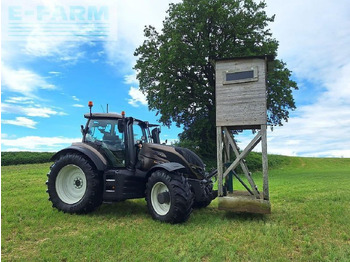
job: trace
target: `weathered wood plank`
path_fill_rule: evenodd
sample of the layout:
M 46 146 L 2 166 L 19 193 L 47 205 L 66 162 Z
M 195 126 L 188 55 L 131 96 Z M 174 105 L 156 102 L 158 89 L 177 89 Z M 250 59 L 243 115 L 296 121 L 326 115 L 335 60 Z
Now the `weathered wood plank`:
M 223 195 L 223 160 L 222 151 L 223 153 L 222 129 L 221 127 L 217 127 L 217 160 L 218 178 L 218 195 L 221 196 Z
M 262 147 L 262 158 L 263 178 L 263 197 L 265 200 L 269 200 L 269 193 L 268 174 L 268 165 L 267 146 L 267 127 L 266 125 L 262 125 L 261 127 L 261 131 L 262 141 L 261 139 Z

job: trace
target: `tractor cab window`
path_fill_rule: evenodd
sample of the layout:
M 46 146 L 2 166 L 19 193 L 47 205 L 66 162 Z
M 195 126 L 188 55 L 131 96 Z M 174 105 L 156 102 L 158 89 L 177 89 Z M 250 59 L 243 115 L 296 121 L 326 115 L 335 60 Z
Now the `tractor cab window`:
M 134 143 L 135 144 L 138 142 L 136 141 L 141 141 L 142 143 L 146 143 L 147 141 L 146 133 L 144 128 L 138 122 L 134 122 L 133 127 Z
M 125 147 L 124 134 L 118 131 L 118 119 L 93 119 L 89 121 L 88 130 L 85 139 L 86 142 L 90 142 L 95 144 L 100 147 L 102 153 L 106 156 L 108 160 L 110 165 L 116 167 L 125 167 Z

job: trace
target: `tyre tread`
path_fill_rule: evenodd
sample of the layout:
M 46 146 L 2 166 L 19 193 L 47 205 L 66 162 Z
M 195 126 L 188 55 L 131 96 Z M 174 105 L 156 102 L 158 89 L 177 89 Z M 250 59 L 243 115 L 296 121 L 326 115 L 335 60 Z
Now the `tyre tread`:
M 74 153 L 70 153 L 62 156 L 50 167 L 50 172 L 46 175 L 48 175 L 47 187 L 47 193 L 49 194 L 49 198 L 52 203 L 52 206 L 65 213 L 70 213 L 83 214 L 91 212 L 95 209 L 102 204 L 102 187 L 100 179 L 97 172 L 94 167 L 83 155 Z M 78 166 L 82 169 L 85 174 L 87 180 L 88 186 L 87 191 L 82 199 L 78 202 L 74 204 L 68 204 L 63 202 L 58 196 L 55 187 L 55 183 L 58 173 L 64 166 L 69 164 L 74 164 Z
M 156 170 L 151 176 L 146 186 L 146 200 L 149 211 L 154 219 L 174 224 L 178 223 L 182 223 L 188 220 L 192 212 L 192 207 L 194 196 L 192 192 L 189 184 L 186 178 L 182 174 L 178 173 L 170 173 L 164 170 Z M 172 193 L 171 193 L 174 206 L 172 206 L 167 214 L 163 216 L 158 215 L 153 209 L 151 202 L 150 195 L 151 190 L 153 185 L 159 181 L 165 182 Z

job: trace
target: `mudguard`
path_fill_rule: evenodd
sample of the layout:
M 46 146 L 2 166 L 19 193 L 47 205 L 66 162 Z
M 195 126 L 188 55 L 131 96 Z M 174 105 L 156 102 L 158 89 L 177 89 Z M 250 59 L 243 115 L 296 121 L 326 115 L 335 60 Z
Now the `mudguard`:
M 107 167 L 107 161 L 105 157 L 93 147 L 87 144 L 83 143 L 79 142 L 81 143 L 73 143 L 71 146 L 61 150 L 51 157 L 52 161 L 56 160 L 61 155 L 63 155 L 69 153 L 79 152 L 79 153 L 84 155 L 93 162 L 93 163 L 96 167 L 98 171 L 104 171 Z
M 147 173 L 148 176 L 152 174 L 155 171 L 159 169 L 163 169 L 169 172 L 171 172 L 179 170 L 186 170 L 185 166 L 184 166 L 181 164 L 174 162 L 167 162 L 169 163 L 164 163 L 153 166 Z

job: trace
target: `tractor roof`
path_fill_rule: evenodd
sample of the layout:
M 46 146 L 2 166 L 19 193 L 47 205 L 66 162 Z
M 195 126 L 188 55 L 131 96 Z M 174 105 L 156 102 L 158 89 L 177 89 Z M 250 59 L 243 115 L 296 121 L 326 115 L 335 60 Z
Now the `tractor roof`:
M 117 113 L 92 113 L 90 117 L 90 113 L 87 113 L 83 115 L 85 116 L 83 117 L 88 118 L 108 118 L 121 119 L 122 117 L 123 116 Z
M 88 113 L 84 114 L 84 117 L 87 118 L 100 119 L 104 118 L 115 119 L 121 119 L 124 117 L 120 114 L 116 113 L 92 113 L 90 116 L 90 113 Z M 160 126 L 157 124 L 150 124 L 146 121 L 138 120 L 140 119 L 134 119 L 134 120 L 139 122 L 144 123 L 150 127 L 155 127 Z

